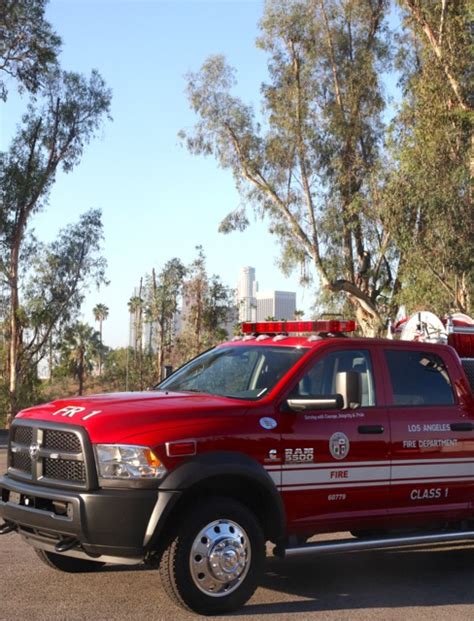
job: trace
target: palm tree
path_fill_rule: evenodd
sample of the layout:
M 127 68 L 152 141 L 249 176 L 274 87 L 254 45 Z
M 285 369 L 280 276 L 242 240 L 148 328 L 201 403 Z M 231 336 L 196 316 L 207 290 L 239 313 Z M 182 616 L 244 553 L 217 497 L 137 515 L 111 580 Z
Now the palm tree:
M 108 318 L 109 312 L 109 308 L 105 304 L 99 303 L 93 308 L 93 312 L 95 320 L 99 322 L 100 345 L 99 358 L 99 377 L 102 373 L 102 353 L 103 347 L 102 330 L 102 326 L 103 322 Z
M 130 298 L 128 305 L 131 321 L 131 333 L 133 330 L 134 336 L 134 358 L 135 366 L 138 370 L 139 382 L 139 387 L 141 391 L 143 389 L 143 385 L 142 336 L 144 305 L 144 301 L 141 296 L 142 285 L 142 281 L 140 281 L 139 295 L 135 295 Z M 127 391 L 128 389 L 128 358 L 127 360 Z
M 141 350 L 142 330 L 142 320 L 144 307 L 144 303 L 143 299 L 139 296 L 132 296 L 128 303 L 129 312 L 132 316 L 133 320 L 134 342 L 134 347 L 135 351 Z
M 85 377 L 93 369 L 93 362 L 101 348 L 99 333 L 93 329 L 90 325 L 78 322 L 65 330 L 64 336 L 61 347 L 63 359 L 72 373 L 78 379 L 78 394 L 82 396 Z

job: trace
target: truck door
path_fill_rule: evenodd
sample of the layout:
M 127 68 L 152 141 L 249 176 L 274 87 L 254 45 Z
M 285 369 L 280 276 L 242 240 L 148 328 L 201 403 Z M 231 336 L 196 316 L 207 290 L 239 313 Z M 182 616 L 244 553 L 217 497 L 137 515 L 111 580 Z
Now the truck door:
M 452 354 L 447 350 L 443 351 L 425 344 L 407 344 L 401 348 L 385 349 L 384 354 L 388 376 L 388 396 L 392 441 L 392 467 L 390 493 L 390 515 L 409 523 L 416 522 L 417 516 L 425 522 L 429 512 L 454 516 L 457 510 L 462 514 L 472 500 L 474 473 L 474 439 L 472 415 L 460 403 L 453 386 L 446 362 Z
M 348 346 L 326 349 L 306 369 L 286 398 L 301 398 L 335 394 L 338 374 L 347 371 L 360 373 L 362 392 L 361 403 L 348 404 L 340 409 L 294 411 L 286 412 L 282 418 L 282 493 L 289 521 L 295 528 L 308 529 L 336 530 L 338 523 L 347 527 L 347 522 L 358 519 L 357 528 L 363 527 L 360 521 L 383 517 L 386 512 L 390 469 L 389 460 L 389 427 L 386 409 L 383 404 L 381 375 L 369 349 Z

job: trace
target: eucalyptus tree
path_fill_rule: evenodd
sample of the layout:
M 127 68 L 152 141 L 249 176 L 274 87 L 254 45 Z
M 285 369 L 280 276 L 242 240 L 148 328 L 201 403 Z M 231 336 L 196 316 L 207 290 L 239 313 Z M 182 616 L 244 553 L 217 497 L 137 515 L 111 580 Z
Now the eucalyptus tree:
M 45 18 L 46 0 L 3 0 L 0 4 L 0 99 L 6 100 L 7 94 L 5 80 L 1 78 L 2 73 L 15 80 L 20 88 L 33 92 L 37 92 L 46 77 L 57 65 L 57 58 L 60 48 L 61 40 Z
M 156 370 L 159 381 L 163 378 L 163 372 L 166 354 L 172 347 L 174 336 L 174 323 L 183 286 L 186 269 L 179 258 L 173 258 L 167 262 L 157 276 L 154 268 L 152 274 L 147 283 L 146 304 L 146 313 L 150 326 L 150 332 L 155 324 L 157 329 L 156 340 L 156 350 L 157 354 L 156 365 Z
M 470 313 L 473 308 L 474 282 L 474 210 L 472 205 L 473 151 L 472 49 L 470 39 L 471 18 L 467 1 L 404 0 L 399 2 L 403 10 L 402 15 L 405 34 L 401 42 L 398 64 L 402 77 L 403 97 L 390 132 L 392 162 L 384 195 L 387 223 L 400 251 L 400 269 L 396 291 L 398 300 L 413 307 L 423 304 L 442 314 L 452 309 Z
M 451 105 L 465 112 L 472 112 L 473 108 L 472 81 L 472 3 L 468 0 L 399 0 L 399 4 L 406 10 L 410 19 L 406 20 L 405 25 L 411 28 L 423 41 L 423 54 L 426 54 L 426 60 L 434 65 L 442 76 L 451 94 Z
M 351 301 L 365 333 L 376 334 L 382 326 L 381 304 L 393 281 L 393 259 L 390 239 L 379 216 L 378 188 L 372 174 L 377 163 L 383 131 L 381 116 L 385 107 L 380 75 L 388 65 L 390 55 L 385 20 L 386 0 L 277 0 L 266 4 L 258 46 L 268 54 L 269 81 L 261 86 L 263 117 L 258 120 L 252 108 L 232 94 L 236 74 L 221 55 L 207 58 L 199 72 L 188 75 L 187 91 L 190 103 L 198 118 L 194 130 L 180 132 L 192 154 L 214 155 L 221 166 L 231 170 L 246 204 L 253 205 L 259 215 L 267 219 L 271 232 L 280 238 L 282 246 L 281 265 L 289 269 L 297 265 L 312 266 L 312 272 L 326 290 L 335 295 L 342 293 Z M 245 228 L 249 219 L 244 210 L 238 209 L 227 216 L 221 224 L 222 232 Z
M 208 278 L 206 266 L 206 257 L 202 246 L 196 246 L 197 256 L 188 267 L 187 274 L 187 279 L 184 286 L 183 299 L 183 320 L 189 341 L 189 358 L 201 352 L 203 348 L 204 314 L 205 302 L 208 284 Z
M 197 255 L 187 268 L 183 291 L 182 330 L 178 340 L 178 357 L 181 363 L 223 340 L 227 335 L 226 327 L 237 313 L 233 301 L 232 291 L 223 284 L 219 276 L 215 274 L 209 277 L 206 265 L 206 257 L 202 246 L 196 246 Z
M 61 168 L 66 173 L 72 171 L 79 162 L 86 144 L 97 134 L 109 112 L 111 95 L 99 74 L 94 70 L 89 79 L 75 73 L 56 71 L 45 79 L 40 98 L 31 102 L 8 151 L 0 154 L 0 272 L 8 291 L 8 329 L 9 351 L 8 361 L 9 393 L 8 415 L 10 419 L 15 414 L 17 385 L 21 363 L 23 343 L 22 307 L 20 297 L 22 272 L 28 265 L 28 253 L 25 245 L 33 216 L 46 207 L 50 190 L 54 182 L 57 171 Z M 97 214 L 90 217 L 97 220 Z M 87 255 L 79 255 L 85 260 Z

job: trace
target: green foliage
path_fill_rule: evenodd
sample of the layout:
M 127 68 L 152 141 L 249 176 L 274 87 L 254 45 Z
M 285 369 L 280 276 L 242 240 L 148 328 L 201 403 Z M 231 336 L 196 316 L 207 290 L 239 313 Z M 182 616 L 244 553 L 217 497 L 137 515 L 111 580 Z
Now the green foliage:
M 221 56 L 211 56 L 196 74 L 189 74 L 187 88 L 190 103 L 198 118 L 193 133 L 180 132 L 189 150 L 196 155 L 214 155 L 221 166 L 232 171 L 245 203 L 253 205 L 258 215 L 266 218 L 271 232 L 280 238 L 282 246 L 282 266 L 287 270 L 300 264 L 304 281 L 309 281 L 307 267 L 311 263 L 318 281 L 333 294 L 342 292 L 352 300 L 368 330 L 376 330 L 381 321 L 378 307 L 380 298 L 391 284 L 390 250 L 377 207 L 376 187 L 372 174 L 378 159 L 383 130 L 381 116 L 384 109 L 380 75 L 390 62 L 389 48 L 384 18 L 387 2 L 332 0 L 314 2 L 307 0 L 280 0 L 266 4 L 258 45 L 268 54 L 269 83 L 262 85 L 262 119 L 258 121 L 252 108 L 231 94 L 236 75 Z M 220 230 L 242 229 L 248 221 L 241 209 L 224 219 Z
M 90 210 L 80 216 L 79 221 L 61 230 L 56 240 L 46 246 L 41 246 L 35 255 L 30 257 L 31 270 L 25 280 L 24 306 L 28 320 L 28 327 L 45 332 L 53 327 L 60 328 L 62 323 L 68 323 L 80 309 L 87 287 L 91 284 L 98 286 L 106 283 L 105 275 L 106 261 L 100 254 L 103 237 L 103 228 L 100 210 Z
M 105 304 L 99 303 L 93 309 L 93 313 L 95 321 L 99 322 L 102 327 L 102 322 L 106 320 L 108 317 L 109 313 L 109 309 Z
M 24 374 L 23 379 L 17 393 L 17 401 L 19 410 L 30 406 L 43 400 L 42 391 L 42 384 L 36 373 L 36 367 L 33 366 L 28 368 Z M 9 400 L 9 395 L 8 384 L 3 373 L 0 377 L 0 428 L 3 428 L 7 422 L 7 416 Z
M 38 361 L 46 355 L 51 345 L 51 338 L 57 342 L 62 332 L 77 316 L 86 291 L 91 283 L 98 285 L 105 282 L 105 260 L 101 255 L 102 228 L 101 215 L 98 210 L 91 210 L 81 216 L 78 222 L 60 231 L 58 238 L 48 245 L 38 245 L 35 252 L 30 254 L 28 267 L 22 280 L 23 300 L 19 315 L 20 324 L 24 334 L 23 345 L 20 352 L 19 369 L 35 367 Z
M 41 87 L 46 77 L 57 65 L 57 61 L 61 40 L 52 29 L 50 24 L 45 20 L 45 10 L 46 0 L 2 0 L 0 7 L 0 70 L 17 81 L 19 87 L 36 93 Z M 4 80 L 0 78 L 0 99 L 6 100 L 7 92 Z
M 129 360 L 132 358 L 133 352 L 130 348 L 118 348 L 109 350 L 104 357 L 103 366 L 103 380 L 110 389 L 121 391 L 125 390 L 127 383 L 127 368 Z
M 99 322 L 99 329 L 100 341 L 102 347 L 103 345 L 102 330 L 103 321 L 107 319 L 109 313 L 109 309 L 105 304 L 99 303 L 93 309 L 94 320 Z M 99 355 L 99 376 L 102 375 L 102 352 Z
M 83 284 L 91 277 L 98 283 L 103 282 L 105 262 L 96 256 L 101 236 L 100 212 L 92 210 L 81 217 L 81 230 L 73 227 L 62 232 L 56 241 L 47 248 L 33 240 L 29 231 L 32 216 L 45 207 L 58 167 L 69 173 L 80 161 L 85 145 L 95 136 L 109 112 L 111 95 L 99 74 L 94 70 L 88 80 L 77 73 L 64 72 L 57 69 L 45 75 L 40 94 L 31 101 L 8 151 L 0 154 L 0 275 L 7 284 L 8 296 L 6 313 L 5 336 L 9 344 L 8 366 L 9 386 L 9 421 L 18 409 L 18 396 L 22 390 L 20 384 L 31 371 L 34 359 L 48 339 L 54 327 L 58 329 L 71 318 L 71 310 L 82 301 Z M 24 340 L 26 326 L 34 332 L 29 344 Z M 36 274 L 29 269 L 32 261 L 38 270 Z
M 396 290 L 395 302 L 406 304 L 408 308 L 426 307 L 441 315 L 453 309 L 471 313 L 474 290 L 474 211 L 472 207 L 471 176 L 473 117 L 469 112 L 467 94 L 470 69 L 472 62 L 468 38 L 469 20 L 467 2 L 450 3 L 420 2 L 404 2 L 409 11 L 405 16 L 405 25 L 410 28 L 409 37 L 401 41 L 399 63 L 405 95 L 390 131 L 388 144 L 392 161 L 384 194 L 387 226 L 400 252 L 399 286 Z
M 174 324 L 186 270 L 179 258 L 173 258 L 167 262 L 157 276 L 155 269 L 145 279 L 145 285 L 142 278 L 137 294 L 129 300 L 128 306 L 131 317 L 131 326 L 134 339 L 133 346 L 127 355 L 127 386 L 132 389 L 145 389 L 161 380 L 166 359 L 169 354 L 174 343 Z
M 147 281 L 145 289 L 145 318 L 149 328 L 149 353 L 156 350 L 157 356 L 155 365 L 156 381 L 160 381 L 163 377 L 163 372 L 166 358 L 169 354 L 175 337 L 175 319 L 178 307 L 178 301 L 181 296 L 186 269 L 179 258 L 173 258 L 167 262 L 157 277 L 154 268 L 151 276 Z
M 187 279 L 184 284 L 183 297 L 183 311 L 182 315 L 183 329 L 177 340 L 174 360 L 181 364 L 205 350 L 227 338 L 227 325 L 234 320 L 235 310 L 232 291 L 222 283 L 220 277 L 215 275 L 209 278 L 206 269 L 206 258 L 202 246 L 196 246 L 197 256 L 187 269 Z
M 441 313 L 451 308 L 469 311 L 473 294 L 474 218 L 471 183 L 474 168 L 472 152 L 472 53 L 468 1 L 399 0 L 406 33 L 392 41 L 385 19 L 389 2 L 361 0 L 275 0 L 266 4 L 258 46 L 268 54 L 268 82 L 262 85 L 262 117 L 232 94 L 236 74 L 221 55 L 208 57 L 199 72 L 188 75 L 187 94 L 198 119 L 192 132 L 180 132 L 192 154 L 213 155 L 221 166 L 232 172 L 245 204 L 251 204 L 281 242 L 280 267 L 287 272 L 300 265 L 302 282 L 323 286 L 319 305 L 338 310 L 350 304 L 349 315 L 354 311 L 365 334 L 380 333 L 387 319 L 401 302 L 428 305 Z M 381 146 L 387 135 L 382 121 L 385 105 L 380 79 L 391 68 L 394 41 L 404 98 L 382 151 Z M 242 230 L 249 222 L 241 207 L 224 218 L 220 231 Z
M 99 333 L 90 326 L 81 322 L 78 322 L 66 328 L 61 343 L 61 364 L 78 380 L 78 395 L 83 394 L 84 381 L 87 375 L 91 374 L 94 367 L 94 362 L 101 350 L 101 345 Z

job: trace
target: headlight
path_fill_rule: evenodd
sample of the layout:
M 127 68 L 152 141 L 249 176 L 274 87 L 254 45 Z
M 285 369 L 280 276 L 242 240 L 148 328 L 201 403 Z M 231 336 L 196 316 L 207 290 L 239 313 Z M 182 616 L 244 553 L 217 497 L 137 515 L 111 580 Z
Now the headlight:
M 150 448 L 141 446 L 127 445 L 117 445 L 97 444 L 95 449 L 100 477 L 108 479 L 160 479 L 167 473 L 166 469 L 159 459 Z

